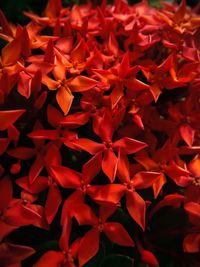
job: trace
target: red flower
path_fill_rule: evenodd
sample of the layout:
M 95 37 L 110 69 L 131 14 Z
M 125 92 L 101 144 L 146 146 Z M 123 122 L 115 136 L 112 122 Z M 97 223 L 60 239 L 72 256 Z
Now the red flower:
M 112 141 L 115 128 L 117 128 L 115 120 L 113 119 L 108 111 L 105 112 L 102 118 L 97 118 L 97 122 L 94 127 L 97 134 L 102 140 L 102 144 L 91 140 L 86 138 L 80 138 L 72 142 L 76 147 L 84 150 L 88 152 L 93 155 L 95 155 L 99 153 L 103 154 L 103 159 L 101 164 L 103 172 L 107 175 L 111 182 L 113 182 L 115 178 L 117 169 L 117 162 L 118 160 L 114 152 L 115 151 L 119 151 L 119 149 L 128 154 L 136 153 L 138 151 L 146 147 L 146 144 L 131 138 L 125 137 L 113 142 Z M 118 124 L 120 122 L 117 122 L 117 126 Z
M 82 266 L 90 259 L 96 254 L 99 248 L 99 241 L 101 232 L 104 232 L 107 237 L 113 242 L 123 246 L 135 246 L 133 241 L 127 232 L 121 224 L 116 222 L 107 222 L 108 217 L 112 215 L 116 209 L 116 206 L 101 206 L 99 212 L 99 219 L 95 216 L 90 207 L 84 204 L 75 206 L 74 215 L 76 219 L 80 225 L 91 225 L 93 228 L 87 232 L 81 240 L 78 252 L 79 265 Z M 93 246 L 90 245 L 93 244 Z
M 101 203 L 101 202 L 118 203 L 123 195 L 126 194 L 126 206 L 129 213 L 134 220 L 140 225 L 143 230 L 145 229 L 145 225 L 146 203 L 141 197 L 135 190 L 140 189 L 144 189 L 152 186 L 155 181 L 159 179 L 161 173 L 155 172 L 142 172 L 136 173 L 132 179 L 130 179 L 129 172 L 129 165 L 128 160 L 126 156 L 122 154 L 119 159 L 118 164 L 118 176 L 122 184 L 114 184 L 102 186 L 95 186 L 89 189 L 90 193 L 94 200 Z

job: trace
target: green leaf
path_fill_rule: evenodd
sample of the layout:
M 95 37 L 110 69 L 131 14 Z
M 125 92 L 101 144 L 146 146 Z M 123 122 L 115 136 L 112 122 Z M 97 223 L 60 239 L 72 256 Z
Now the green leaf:
M 112 267 L 110 266 L 119 267 L 133 267 L 134 265 L 133 259 L 130 258 L 130 257 L 122 255 L 116 255 L 118 254 L 114 255 L 115 254 L 108 256 L 105 258 L 104 259 L 100 266 L 101 267 Z
M 149 0 L 149 2 L 150 6 L 158 8 L 162 6 L 161 5 L 159 1 L 157 0 Z
M 42 243 L 36 248 L 39 253 L 42 254 L 43 254 L 49 250 L 55 250 L 59 251 L 59 245 L 57 240 L 52 240 Z
M 143 262 L 139 262 L 137 266 L 140 267 L 149 267 L 149 265 Z

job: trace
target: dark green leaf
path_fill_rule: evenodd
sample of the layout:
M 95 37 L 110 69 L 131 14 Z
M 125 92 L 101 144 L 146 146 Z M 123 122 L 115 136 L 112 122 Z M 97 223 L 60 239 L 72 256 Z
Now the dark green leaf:
M 133 259 L 132 259 L 127 256 L 119 255 L 115 254 L 117 255 L 112 255 L 108 256 L 105 258 L 100 266 L 101 267 L 112 267 L 110 266 L 117 267 L 132 267 L 134 266 Z

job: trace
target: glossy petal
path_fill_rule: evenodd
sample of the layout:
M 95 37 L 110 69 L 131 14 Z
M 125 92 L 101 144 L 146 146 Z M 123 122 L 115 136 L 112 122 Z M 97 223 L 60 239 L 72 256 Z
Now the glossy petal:
M 73 212 L 74 216 L 80 225 L 96 225 L 98 223 L 98 219 L 95 215 L 92 210 L 88 205 L 84 204 L 76 204 L 78 205 L 74 206 L 74 210 Z
M 99 185 L 95 186 L 95 185 L 90 187 L 87 189 L 87 193 L 91 198 L 99 203 L 111 203 L 115 204 L 119 203 L 119 202 L 121 198 L 125 192 L 126 189 L 124 185 L 116 184 L 110 184 L 106 185 L 102 185 L 104 186 Z
M 26 110 L 20 109 L 22 110 L 18 109 L 20 110 L 14 110 L 0 111 L 0 122 L 1 120 L 0 129 L 2 131 L 8 129 L 8 127 L 14 123 L 25 111 Z
M 56 96 L 56 101 L 57 99 L 58 104 L 62 110 L 65 116 L 68 113 L 71 107 L 74 96 L 71 93 L 68 88 L 61 86 L 58 90 Z
M 145 189 L 152 186 L 160 177 L 161 173 L 155 172 L 140 172 L 138 173 L 134 176 L 132 180 L 133 184 L 133 186 L 137 189 Z
M 81 185 L 81 175 L 77 172 L 67 167 L 61 166 L 51 166 L 50 169 L 54 179 L 55 179 L 58 184 L 65 188 L 73 188 L 80 187 Z
M 49 250 L 50 251 L 48 251 L 40 257 L 40 259 L 32 266 L 35 267 L 41 267 L 48 266 L 50 267 L 61 266 L 65 259 L 65 255 L 61 252 Z
M 67 85 L 72 92 L 83 92 L 91 89 L 95 87 L 97 83 L 98 82 L 93 79 L 83 76 L 78 76 L 76 77 L 71 79 L 67 81 Z
M 111 149 L 107 149 L 104 151 L 104 155 L 102 163 L 102 169 L 103 171 L 107 176 L 110 180 L 112 183 L 114 180 L 116 175 L 117 169 L 117 164 L 118 160 L 114 153 Z
M 187 145 L 191 147 L 194 141 L 195 130 L 188 125 L 186 123 L 185 125 L 181 125 L 179 128 L 179 131 L 182 138 L 187 144 Z
M 29 179 L 30 183 L 34 182 L 40 174 L 40 173 L 42 170 L 44 166 L 43 158 L 39 155 L 38 155 L 31 167 L 29 171 Z
M 12 198 L 13 189 L 12 187 L 12 183 L 9 177 L 5 176 L 7 177 L 4 177 L 4 178 L 0 180 L 0 211 L 2 211 L 7 208 Z
M 96 155 L 92 157 L 89 161 L 84 164 L 82 170 L 82 178 L 87 184 L 90 183 L 93 178 L 100 172 L 101 168 L 102 157 L 102 153 L 97 153 Z
M 93 155 L 97 154 L 97 153 L 102 151 L 104 149 L 104 145 L 93 141 L 85 138 L 80 138 L 74 141 L 73 142 L 74 145 L 78 148 L 84 150 Z
M 100 233 L 98 232 L 97 228 L 93 228 L 85 234 L 80 243 L 80 245 L 78 253 L 79 264 L 80 266 L 81 267 L 93 257 L 95 256 L 98 251 L 99 247 L 99 237 Z
M 145 229 L 145 221 L 146 205 L 145 201 L 141 198 L 137 192 L 133 191 L 127 191 L 126 198 L 126 203 L 128 211 L 131 216 L 136 222 L 136 223 L 140 225 L 143 230 Z
M 57 186 L 53 184 L 49 188 L 49 190 L 47 198 L 45 205 L 45 213 L 48 224 L 49 223 L 50 225 L 56 215 L 57 212 L 60 205 L 62 201 L 61 193 L 60 192 Z
M 148 146 L 144 143 L 134 139 L 126 137 L 123 138 L 117 141 L 113 144 L 113 148 L 117 149 L 121 149 L 124 153 L 129 154 L 135 153 L 141 150 L 146 147 Z
M 31 194 L 36 194 L 44 190 L 48 187 L 48 178 L 43 176 L 39 176 L 37 180 L 36 180 L 32 183 L 29 182 L 28 176 L 26 176 L 24 177 L 19 178 L 15 181 L 16 183 L 16 184 L 28 192 L 33 193 Z
M 134 246 L 134 242 L 133 241 L 126 230 L 125 229 L 120 223 L 112 222 L 107 222 L 104 227 L 104 232 L 111 241 L 118 244 L 122 246 Z
M 1 243 L 0 246 L 0 261 L 3 267 L 4 266 L 20 262 L 30 256 L 35 253 L 35 250 L 33 248 L 25 246 L 17 245 L 9 243 Z
M 195 234 L 189 234 L 184 238 L 183 245 L 184 252 L 189 253 L 197 253 L 199 252 L 200 242 L 200 234 L 193 233 Z

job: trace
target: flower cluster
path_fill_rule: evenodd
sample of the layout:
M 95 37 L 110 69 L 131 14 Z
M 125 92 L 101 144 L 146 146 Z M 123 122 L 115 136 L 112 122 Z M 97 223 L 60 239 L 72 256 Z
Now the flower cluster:
M 25 26 L 16 26 L 8 22 L 4 14 L 0 11 L 0 36 L 5 44 L 1 51 L 0 66 L 0 240 L 0 266 L 31 266 L 38 267 L 49 266 L 62 267 L 85 266 L 100 253 L 102 245 L 107 244 L 111 252 L 124 255 L 132 262 L 144 262 L 151 267 L 159 266 L 162 254 L 179 261 L 192 261 L 199 266 L 200 234 L 200 59 L 200 19 L 198 15 L 198 6 L 195 11 L 188 7 L 185 0 L 178 5 L 161 1 L 159 8 L 151 7 L 146 0 L 131 6 L 124 0 L 117 0 L 111 5 L 104 1 L 98 6 L 91 2 L 83 5 L 74 5 L 70 8 L 63 7 L 60 0 L 50 0 L 41 16 L 28 12 L 24 12 L 32 21 Z M 33 244 L 23 237 L 24 233 L 30 237 L 36 227 L 38 236 L 47 232 L 47 248 L 39 251 L 37 241 Z M 58 245 L 51 247 L 48 243 L 51 239 Z M 100 266 L 96 263 L 92 266 Z

